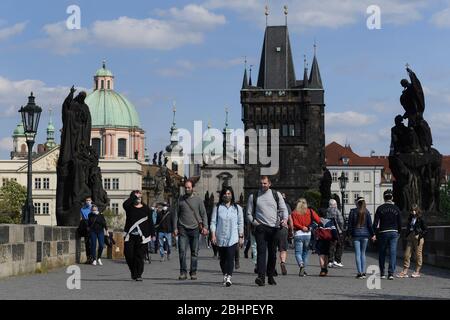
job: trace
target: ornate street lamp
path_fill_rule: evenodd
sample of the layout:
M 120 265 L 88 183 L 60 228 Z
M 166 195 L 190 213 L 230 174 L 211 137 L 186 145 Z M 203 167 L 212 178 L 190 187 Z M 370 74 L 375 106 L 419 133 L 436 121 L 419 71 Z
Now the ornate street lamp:
M 339 185 L 341 193 L 341 200 L 342 212 L 345 222 L 347 222 L 347 219 L 345 214 L 344 203 L 344 199 L 345 191 L 347 183 L 348 178 L 345 175 L 343 171 L 342 170 L 340 177 L 338 178 L 339 182 Z
M 36 224 L 34 217 L 34 207 L 32 197 L 32 149 L 34 144 L 40 117 L 42 110 L 40 107 L 35 104 L 35 98 L 32 92 L 28 99 L 28 104 L 24 107 L 23 105 L 19 111 L 21 113 L 25 136 L 28 149 L 28 164 L 27 187 L 27 198 L 22 210 L 22 224 Z

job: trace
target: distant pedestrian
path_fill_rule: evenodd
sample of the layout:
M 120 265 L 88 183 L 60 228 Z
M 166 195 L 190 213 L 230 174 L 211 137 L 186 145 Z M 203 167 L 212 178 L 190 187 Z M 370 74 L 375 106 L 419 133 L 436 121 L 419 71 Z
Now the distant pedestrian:
M 142 203 L 142 193 L 138 190 L 136 190 L 131 193 L 129 198 L 123 203 L 123 207 L 126 213 L 126 219 L 124 231 L 126 233 L 124 241 L 124 253 L 128 267 L 131 273 L 131 278 L 136 281 L 143 281 L 142 276 L 144 269 L 144 259 L 146 247 L 148 247 L 148 242 L 155 240 L 155 232 L 151 210 L 147 205 Z
M 85 263 L 88 264 L 92 264 L 93 261 L 91 256 L 90 239 L 90 235 L 88 231 L 88 217 L 91 212 L 92 202 L 92 198 L 87 196 L 83 205 L 80 210 L 81 217 L 79 226 L 77 230 L 78 234 L 79 237 L 83 237 L 84 238 L 86 257 L 87 258 Z
M 88 217 L 88 225 L 90 241 L 91 253 L 92 265 L 103 265 L 101 259 L 105 242 L 104 237 L 107 230 L 107 224 L 103 214 L 99 213 L 97 205 L 91 205 L 91 212 Z M 98 240 L 98 250 L 96 253 L 97 245 Z
M 379 241 L 379 260 L 380 274 L 382 279 L 386 279 L 385 270 L 386 251 L 389 247 L 390 255 L 388 273 L 388 280 L 394 280 L 394 275 L 396 267 L 398 238 L 401 232 L 401 210 L 396 206 L 392 200 L 393 198 L 392 190 L 386 190 L 383 195 L 385 203 L 377 208 L 375 215 L 373 227 L 375 231 L 377 240 Z
M 254 232 L 257 246 L 257 268 L 258 276 L 254 282 L 260 286 L 264 286 L 266 273 L 268 277 L 268 283 L 271 285 L 276 285 L 274 278 L 276 262 L 277 233 L 281 226 L 285 227 L 287 225 L 288 215 L 287 209 L 284 200 L 279 192 L 270 189 L 271 183 L 268 176 L 262 176 L 260 180 L 260 190 L 249 196 L 247 208 L 247 218 L 252 224 L 254 228 Z
M 316 252 L 319 256 L 319 260 L 321 269 L 320 276 L 324 277 L 328 275 L 328 258 L 331 242 L 338 240 L 338 235 L 337 230 L 333 222 L 329 219 L 325 219 L 326 212 L 322 211 L 320 212 L 321 216 L 319 225 L 314 232 L 314 234 L 316 241 Z
M 172 243 L 172 235 L 173 231 L 171 211 L 169 207 L 167 202 L 162 202 L 157 204 L 156 210 L 157 214 L 156 223 L 155 227 L 159 244 L 159 251 L 161 259 L 160 261 L 170 260 L 171 251 Z
M 357 270 L 356 278 L 361 279 L 366 279 L 366 251 L 369 239 L 375 239 L 371 216 L 370 212 L 367 210 L 365 200 L 363 197 L 358 197 L 356 203 L 356 207 L 350 211 L 348 223 L 348 233 L 352 238 L 353 244 L 355 251 L 355 258 Z
M 338 239 L 330 243 L 329 261 L 328 266 L 329 268 L 336 267 L 345 267 L 342 263 L 342 258 L 344 247 L 344 242 L 345 236 L 344 231 L 344 219 L 342 214 L 337 207 L 337 202 L 333 199 L 329 199 L 329 206 L 326 212 L 326 218 L 331 220 L 334 224 L 338 233 Z
M 300 269 L 299 272 L 299 276 L 303 277 L 307 275 L 306 268 L 308 263 L 310 242 L 311 240 L 312 224 L 315 222 L 320 224 L 320 218 L 314 210 L 308 207 L 307 200 L 301 197 L 297 202 L 295 210 L 292 213 L 290 217 L 293 226 L 294 234 L 295 254 L 297 263 Z
M 242 247 L 244 242 L 244 220 L 242 207 L 235 203 L 235 198 L 233 190 L 231 187 L 224 187 L 220 193 L 219 202 L 213 209 L 211 221 L 211 235 L 212 243 L 218 246 L 220 261 L 220 265 L 223 275 L 223 285 L 228 287 L 232 284 L 231 280 L 233 272 L 236 252 L 236 247 Z
M 189 245 L 191 254 L 190 274 L 191 280 L 197 280 L 198 253 L 199 247 L 199 239 L 200 235 L 206 236 L 208 233 L 208 222 L 207 215 L 203 200 L 197 196 L 194 196 L 194 185 L 193 180 L 186 180 L 184 185 L 185 189 L 185 195 L 181 196 L 178 202 L 178 208 L 174 212 L 173 221 L 174 235 L 178 237 L 178 243 L 180 267 L 180 273 L 179 280 L 187 280 L 187 267 L 186 262 L 187 248 Z
M 408 218 L 408 223 L 406 227 L 406 235 L 407 243 L 404 255 L 403 271 L 396 276 L 402 278 L 407 278 L 410 265 L 411 255 L 414 254 L 415 256 L 416 265 L 415 272 L 412 273 L 411 277 L 416 278 L 420 277 L 420 271 L 422 267 L 423 259 L 422 255 L 423 255 L 424 238 L 427 233 L 427 226 L 422 216 L 422 212 L 418 205 L 414 204 L 411 209 L 410 214 Z
M 288 222 L 285 226 L 280 225 L 277 236 L 278 238 L 278 243 L 277 245 L 279 253 L 280 261 L 280 266 L 282 275 L 287 275 L 286 260 L 287 262 L 287 252 L 289 244 L 289 230 L 293 229 L 292 228 L 291 221 L 288 217 Z M 289 217 L 292 211 L 290 206 L 287 202 L 286 195 L 285 193 L 281 193 L 285 203 Z M 278 213 L 282 215 L 282 210 Z M 280 221 L 282 218 L 280 216 Z

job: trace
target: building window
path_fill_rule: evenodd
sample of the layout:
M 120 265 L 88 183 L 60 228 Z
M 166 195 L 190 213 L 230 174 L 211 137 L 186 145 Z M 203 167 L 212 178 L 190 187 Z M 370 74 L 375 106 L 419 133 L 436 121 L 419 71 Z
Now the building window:
M 12 181 L 17 182 L 17 178 L 11 178 L 10 181 Z
M 101 139 L 99 138 L 93 138 L 92 141 L 92 146 L 93 150 L 97 153 L 98 156 L 101 156 Z
M 41 213 L 41 203 L 34 203 L 34 208 L 35 212 L 33 212 L 37 215 L 40 215 Z
M 283 124 L 282 127 L 282 136 L 288 136 L 288 126 L 287 124 Z
M 50 179 L 48 178 L 43 178 L 43 189 L 48 190 L 50 189 Z
M 101 88 L 103 91 L 104 87 L 104 80 L 101 80 Z
M 8 182 L 8 178 L 2 178 L 2 186 L 5 186 Z
M 354 172 L 353 177 L 354 178 L 353 181 L 357 183 L 359 183 L 359 172 Z
M 360 195 L 358 194 L 360 193 L 354 193 L 354 200 L 355 204 Z
M 347 157 L 342 157 L 343 166 L 344 165 L 348 165 L 349 163 L 349 158 Z
M 348 204 L 348 203 L 349 194 L 348 193 L 344 193 L 344 197 L 343 200 L 344 204 Z
M 49 215 L 49 203 L 42 203 L 42 214 L 45 215 Z
M 105 179 L 104 180 L 104 189 L 106 190 L 110 190 L 111 188 L 111 179 L 107 178 Z
M 332 182 L 338 182 L 338 176 L 337 172 L 332 172 Z
M 293 124 L 289 125 L 289 136 L 295 136 L 295 126 L 296 125 Z
M 371 173 L 365 172 L 364 175 L 364 182 L 369 182 L 371 181 L 370 174 Z
M 35 178 L 35 189 L 41 189 L 41 182 L 42 182 L 41 178 Z
M 113 180 L 112 178 L 112 189 L 115 190 L 119 190 L 119 180 L 118 178 L 114 178 Z
M 111 206 L 111 210 L 113 214 L 118 215 L 119 213 L 119 204 L 117 203 L 112 203 Z
M 121 157 L 126 157 L 127 144 L 127 140 L 122 138 L 120 139 L 118 139 L 118 156 Z
M 110 89 L 110 80 L 107 81 L 107 87 L 109 91 Z

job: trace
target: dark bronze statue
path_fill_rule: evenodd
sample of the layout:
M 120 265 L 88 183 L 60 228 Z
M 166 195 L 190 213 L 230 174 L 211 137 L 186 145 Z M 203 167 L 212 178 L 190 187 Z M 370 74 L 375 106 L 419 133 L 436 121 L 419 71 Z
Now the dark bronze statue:
M 74 94 L 76 90 L 73 86 L 68 96 L 65 100 L 62 107 L 62 120 L 63 124 L 60 151 L 57 167 L 56 217 L 58 226 L 78 226 L 80 219 L 80 209 L 86 197 L 92 197 L 93 202 L 98 205 L 100 211 L 104 211 L 109 204 L 109 200 L 106 193 L 103 188 L 101 178 L 100 168 L 98 166 L 98 156 L 90 145 L 91 139 L 91 118 L 89 107 L 85 104 L 86 92 L 80 92 L 74 99 Z
M 324 166 L 323 168 L 322 166 L 323 175 L 320 181 L 319 192 L 320 190 L 321 196 L 321 207 L 323 208 L 327 208 L 328 206 L 329 201 L 331 198 L 331 193 L 332 177 L 330 171 Z
M 393 184 L 394 198 L 394 202 L 404 211 L 409 211 L 413 204 L 419 205 L 425 213 L 435 213 L 439 211 L 439 196 L 441 165 L 442 157 L 440 153 L 432 147 L 432 136 L 430 127 L 424 118 L 425 104 L 425 100 L 423 90 L 420 82 L 415 73 L 407 66 L 406 70 L 410 78 L 411 82 L 405 79 L 401 80 L 401 84 L 404 89 L 400 98 L 400 102 L 405 111 L 404 116 L 398 115 L 395 119 L 395 125 L 391 130 L 391 147 L 389 159 L 389 165 L 395 180 Z M 403 119 L 408 119 L 408 127 L 403 124 Z

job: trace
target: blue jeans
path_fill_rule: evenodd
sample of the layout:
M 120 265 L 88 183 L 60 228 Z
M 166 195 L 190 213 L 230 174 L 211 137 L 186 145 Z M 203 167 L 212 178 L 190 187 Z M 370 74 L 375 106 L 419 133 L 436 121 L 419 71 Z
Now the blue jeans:
M 178 230 L 179 232 L 178 241 L 180 268 L 180 274 L 187 274 L 187 269 L 186 260 L 187 248 L 189 244 L 191 255 L 190 274 L 196 273 L 197 269 L 197 265 L 199 246 L 199 228 L 193 229 L 186 229 L 180 226 L 179 226 Z
M 96 232 L 92 231 L 90 233 L 90 237 L 91 255 L 92 259 L 95 260 L 98 258 L 101 258 L 104 246 L 104 234 L 103 229 L 101 232 L 97 234 Z M 96 254 L 97 239 L 99 245 L 97 255 Z
M 355 257 L 357 269 L 357 272 L 360 274 L 365 273 L 366 267 L 366 251 L 368 243 L 368 238 L 361 238 L 357 237 L 353 239 L 353 243 L 355 250 Z
M 299 236 L 295 236 L 294 238 L 295 246 L 295 254 L 298 265 L 301 266 L 302 264 L 306 267 L 308 261 L 309 253 L 309 248 L 311 237 L 311 235 L 303 235 Z
M 159 244 L 159 249 L 161 257 L 163 257 L 165 252 L 166 252 L 169 256 L 171 252 L 172 240 L 172 235 L 171 233 L 167 233 L 159 232 L 158 236 Z M 165 244 L 164 238 L 166 239 L 167 251 L 165 248 Z
M 385 275 L 385 269 L 386 251 L 389 246 L 390 256 L 389 264 L 388 275 L 393 275 L 395 271 L 396 267 L 397 253 L 397 245 L 399 236 L 398 232 L 394 231 L 389 231 L 391 232 L 380 233 L 379 238 L 380 242 L 379 243 L 379 262 L 380 272 L 381 276 Z

